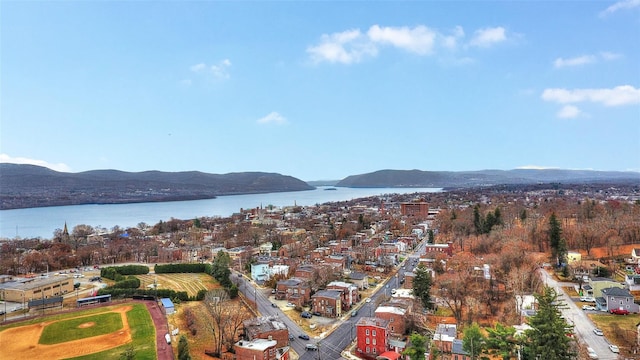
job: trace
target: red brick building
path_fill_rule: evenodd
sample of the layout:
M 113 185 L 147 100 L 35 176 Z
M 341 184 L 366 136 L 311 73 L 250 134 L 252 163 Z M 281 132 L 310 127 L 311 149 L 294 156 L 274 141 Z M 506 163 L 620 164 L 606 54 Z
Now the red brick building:
M 234 344 L 235 356 L 235 360 L 254 360 L 258 359 L 263 360 L 289 360 L 289 347 L 279 348 L 278 349 L 276 340 L 260 339 L 255 339 L 251 341 L 242 340 Z
M 357 342 L 356 351 L 358 356 L 367 359 L 374 359 L 379 355 L 389 350 L 388 343 L 388 327 L 389 321 L 384 319 L 368 317 L 361 317 L 356 325 L 357 335 Z
M 278 348 L 287 346 L 289 342 L 289 331 L 286 325 L 281 321 L 274 317 L 259 317 L 243 321 L 243 324 L 245 336 L 248 340 L 262 339 L 275 340 Z
M 389 321 L 387 326 L 389 334 L 396 335 L 403 335 L 406 330 L 406 318 L 411 314 L 412 308 L 412 304 L 410 301 L 400 299 L 396 299 L 383 303 L 381 303 L 375 311 L 375 317 Z
M 424 202 L 411 202 L 409 203 L 400 203 L 401 211 L 401 215 L 406 216 L 413 216 L 425 218 L 429 215 L 429 208 L 428 203 Z
M 308 281 L 297 278 L 289 278 L 291 279 L 277 281 L 275 298 L 279 300 L 285 300 L 301 307 L 309 302 L 311 298 L 311 289 Z

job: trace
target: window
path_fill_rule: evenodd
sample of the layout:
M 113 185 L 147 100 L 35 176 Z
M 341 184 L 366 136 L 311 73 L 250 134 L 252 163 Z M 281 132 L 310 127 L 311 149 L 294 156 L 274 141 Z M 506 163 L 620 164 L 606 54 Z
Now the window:
M 367 337 L 365 340 L 365 341 L 367 345 L 370 344 L 370 338 Z
M 372 335 L 375 336 L 376 336 L 376 330 L 372 330 Z
M 370 334 L 369 329 L 366 329 L 365 334 L 368 335 Z
M 373 345 L 376 345 L 376 338 L 373 338 Z
M 370 348 L 368 347 L 366 347 L 366 353 L 370 353 Z
M 374 348 L 376 347 L 372 348 L 372 351 L 375 355 L 376 351 L 376 348 Z

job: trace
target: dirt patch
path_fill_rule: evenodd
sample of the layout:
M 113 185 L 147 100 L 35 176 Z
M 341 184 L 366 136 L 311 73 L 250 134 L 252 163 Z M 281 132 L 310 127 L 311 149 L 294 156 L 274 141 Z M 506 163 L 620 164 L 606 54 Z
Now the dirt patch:
M 38 344 L 39 339 L 45 326 L 53 322 L 45 322 L 37 324 L 8 329 L 0 333 L 0 348 L 2 348 L 0 355 L 0 359 L 33 358 L 60 359 L 73 357 L 90 354 L 103 351 L 131 342 L 131 331 L 126 316 L 126 312 L 131 310 L 131 306 L 123 306 L 109 311 L 120 313 L 124 327 L 112 333 L 51 345 L 46 345 Z M 90 327 L 96 324 L 88 322 L 81 325 L 81 327 L 86 324 Z
M 81 324 L 77 327 L 80 328 L 89 328 L 95 326 L 95 322 L 88 322 L 86 323 Z

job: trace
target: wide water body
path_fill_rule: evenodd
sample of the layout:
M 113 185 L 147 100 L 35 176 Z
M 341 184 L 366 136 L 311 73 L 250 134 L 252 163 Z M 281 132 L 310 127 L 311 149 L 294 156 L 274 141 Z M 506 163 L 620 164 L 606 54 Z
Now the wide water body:
M 395 193 L 399 194 L 442 191 L 441 189 L 429 188 L 337 188 L 337 190 L 330 190 L 320 187 L 315 190 L 292 192 L 223 196 L 213 199 L 185 201 L 128 204 L 108 205 L 82 205 L 6 210 L 0 211 L 0 238 L 25 238 L 40 237 L 44 239 L 51 239 L 56 229 L 62 229 L 66 221 L 70 232 L 77 225 L 82 224 L 110 229 L 116 225 L 124 228 L 133 227 L 142 222 L 152 225 L 172 218 L 185 220 L 200 217 L 227 217 L 243 209 L 272 205 L 279 207 L 297 205 L 314 205 L 328 202 L 349 200 L 371 196 Z

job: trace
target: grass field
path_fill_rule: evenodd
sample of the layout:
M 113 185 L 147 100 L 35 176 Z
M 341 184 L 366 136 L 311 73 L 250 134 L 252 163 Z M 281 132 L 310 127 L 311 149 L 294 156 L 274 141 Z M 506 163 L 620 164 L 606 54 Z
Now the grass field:
M 128 349 L 133 349 L 136 359 L 156 359 L 155 327 L 146 306 L 140 303 L 126 303 L 116 305 L 42 317 L 0 327 L 0 343 L 2 348 L 0 359 L 23 359 L 34 358 L 61 359 L 65 358 L 82 359 L 117 359 Z M 102 322 L 107 322 L 103 327 Z
M 39 339 L 39 343 L 49 345 L 106 334 L 114 332 L 122 328 L 123 324 L 121 316 L 117 313 L 110 312 L 105 313 L 57 321 L 45 327 Z
M 174 274 L 158 274 L 136 275 L 136 276 L 141 282 L 141 288 L 147 288 L 155 282 L 157 282 L 159 289 L 171 289 L 177 291 L 186 291 L 189 296 L 196 296 L 199 290 L 209 290 L 217 287 L 217 284 L 213 277 L 209 275 L 201 273 L 178 273 Z

